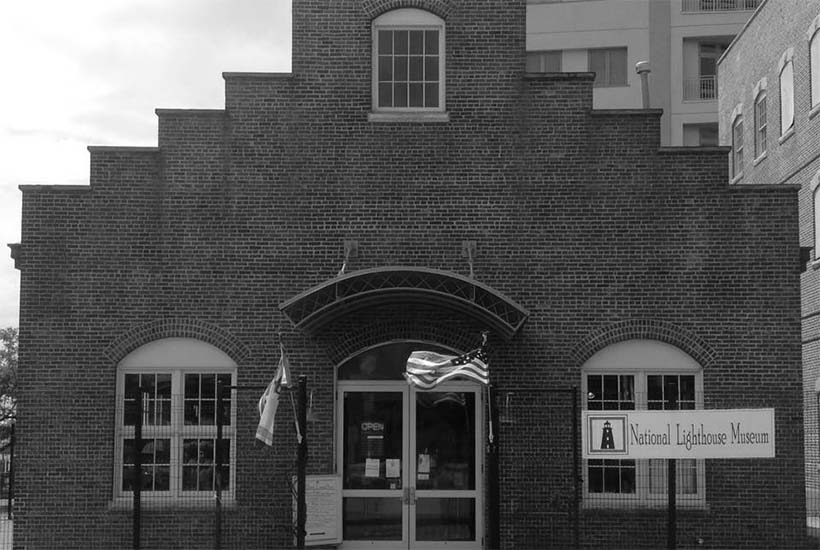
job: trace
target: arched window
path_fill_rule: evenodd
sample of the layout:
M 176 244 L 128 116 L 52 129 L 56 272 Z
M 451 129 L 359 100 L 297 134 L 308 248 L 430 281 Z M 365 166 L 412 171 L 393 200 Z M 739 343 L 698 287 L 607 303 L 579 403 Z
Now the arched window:
M 820 16 L 819 14 L 814 23 L 815 27 L 810 39 L 809 53 L 810 55 L 810 69 L 811 103 L 812 108 L 820 106 L 820 28 Z
M 737 178 L 741 176 L 743 172 L 743 151 L 744 147 L 743 124 L 743 117 L 739 115 L 734 118 L 732 125 L 732 173 L 734 178 Z
M 200 499 L 205 503 L 210 502 L 216 487 L 215 465 L 218 451 L 223 464 L 220 483 L 226 499 L 233 499 L 235 411 L 232 406 L 231 392 L 226 392 L 221 412 L 217 410 L 217 388 L 235 384 L 236 363 L 226 354 L 212 345 L 190 338 L 165 338 L 141 346 L 122 359 L 117 368 L 116 425 L 114 487 L 114 497 L 128 504 L 138 478 L 143 497 L 149 500 Z M 135 426 L 142 421 L 142 449 L 138 448 L 135 438 Z M 141 455 L 142 473 L 136 476 L 134 463 L 137 452 Z M 217 414 L 223 425 L 223 439 L 217 442 Z M 142 409 L 137 406 L 141 395 Z
M 585 410 L 632 410 L 699 409 L 703 407 L 703 387 L 702 368 L 693 358 L 675 346 L 654 340 L 629 340 L 608 346 L 590 357 L 582 367 L 582 384 Z M 667 460 L 601 460 L 589 459 L 585 463 L 584 490 L 585 502 L 591 506 L 629 506 L 662 505 L 667 499 Z M 703 460 L 682 459 L 677 461 L 677 500 L 682 505 L 701 505 L 704 501 L 705 489 Z
M 793 73 L 793 49 L 789 48 L 782 56 L 779 65 L 780 105 L 780 130 L 781 136 L 785 135 L 794 125 L 794 96 Z
M 374 19 L 372 27 L 373 43 L 373 111 L 444 111 L 445 87 L 445 28 L 443 19 L 427 11 L 410 8 L 391 10 Z
M 813 212 L 814 234 L 814 255 L 815 259 L 820 259 L 820 169 L 812 179 L 810 184 L 813 200 Z
M 757 159 L 767 151 L 767 101 L 766 90 L 759 92 L 755 100 L 755 139 L 754 143 L 755 149 L 755 158 Z

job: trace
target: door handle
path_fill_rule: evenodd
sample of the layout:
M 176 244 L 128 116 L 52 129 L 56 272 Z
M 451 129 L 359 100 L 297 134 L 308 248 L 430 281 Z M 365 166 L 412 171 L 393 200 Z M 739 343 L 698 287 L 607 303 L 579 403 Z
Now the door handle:
M 416 496 L 415 487 L 409 487 L 408 503 L 412 505 L 416 505 Z

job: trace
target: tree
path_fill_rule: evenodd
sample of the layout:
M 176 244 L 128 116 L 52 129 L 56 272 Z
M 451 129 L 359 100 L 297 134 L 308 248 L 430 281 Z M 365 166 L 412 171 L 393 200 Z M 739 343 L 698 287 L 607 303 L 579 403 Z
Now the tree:
M 10 430 L 16 419 L 16 401 L 18 354 L 18 329 L 14 327 L 7 327 L 0 330 L 0 449 L 4 448 L 8 442 Z

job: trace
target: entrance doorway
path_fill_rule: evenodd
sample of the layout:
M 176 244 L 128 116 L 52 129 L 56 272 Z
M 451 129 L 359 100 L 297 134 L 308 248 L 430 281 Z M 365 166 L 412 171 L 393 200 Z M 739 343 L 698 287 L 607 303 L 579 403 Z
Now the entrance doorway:
M 337 400 L 338 471 L 342 474 L 342 506 L 343 548 L 418 549 L 443 547 L 468 550 L 481 549 L 483 529 L 482 477 L 483 459 L 481 440 L 482 414 L 482 386 L 467 382 L 452 382 L 430 391 L 422 391 L 408 385 L 400 375 L 411 349 L 420 347 L 401 343 L 384 347 L 369 355 L 388 360 L 392 357 L 396 364 L 376 364 L 370 380 L 351 375 L 355 372 L 361 375 L 369 360 L 365 358 L 353 367 L 340 367 Z

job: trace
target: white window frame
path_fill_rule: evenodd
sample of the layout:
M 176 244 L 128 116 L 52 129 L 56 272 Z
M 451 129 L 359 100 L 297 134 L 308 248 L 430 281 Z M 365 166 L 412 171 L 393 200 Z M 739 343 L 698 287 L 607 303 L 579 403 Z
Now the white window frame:
M 755 124 L 754 135 L 754 150 L 755 159 L 759 158 L 767 152 L 767 144 L 768 140 L 767 129 L 768 109 L 766 92 L 764 90 L 757 95 L 754 104 L 754 120 Z M 762 105 L 763 115 L 761 118 L 761 106 Z
M 794 126 L 795 120 L 794 89 L 794 79 L 793 48 L 790 48 L 781 56 L 778 67 L 780 100 L 780 132 L 781 138 L 787 135 Z
M 444 20 L 432 13 L 424 10 L 413 8 L 399 8 L 385 13 L 375 18 L 372 23 L 372 111 L 379 113 L 440 113 L 446 110 L 445 100 L 446 96 L 445 74 L 446 56 L 445 24 Z M 379 107 L 378 36 L 380 30 L 437 30 L 439 41 L 438 47 L 439 67 L 438 82 L 439 88 L 438 107 Z
M 809 67 L 811 96 L 811 109 L 814 114 L 815 109 L 820 109 L 820 14 L 812 22 L 807 32 L 807 36 L 809 44 L 809 54 L 810 60 Z
M 141 491 L 141 502 L 148 506 L 187 505 L 212 507 L 213 490 L 187 491 L 182 489 L 183 449 L 185 439 L 199 439 L 216 438 L 217 425 L 184 425 L 184 374 L 228 374 L 231 378 L 231 385 L 236 385 L 236 364 L 225 354 L 210 344 L 189 338 L 167 338 L 152 342 L 133 351 L 120 362 L 117 369 L 116 392 L 113 487 L 113 499 L 115 507 L 130 507 L 133 501 L 133 491 L 123 490 L 123 456 L 124 440 L 135 438 L 135 426 L 124 426 L 125 374 L 171 374 L 171 415 L 170 426 L 142 425 L 142 439 L 170 439 L 169 491 Z M 222 437 L 230 441 L 229 452 L 230 477 L 227 489 L 222 492 L 223 503 L 229 504 L 234 501 L 236 473 L 236 401 L 234 392 L 231 398 L 230 425 L 224 425 Z
M 814 239 L 814 253 L 815 263 L 820 260 L 820 171 L 819 169 L 810 182 L 810 189 L 812 193 L 813 216 L 814 232 L 813 231 Z
M 742 177 L 743 173 L 744 130 L 743 125 L 743 116 L 740 114 L 733 118 L 731 127 L 732 137 L 732 168 L 733 180 Z
M 624 46 L 616 47 L 592 48 L 587 50 L 587 63 L 588 71 L 592 72 L 591 60 L 592 52 L 606 52 L 605 61 L 606 70 L 605 73 L 605 78 L 599 78 L 597 74 L 593 84 L 594 88 L 629 87 L 629 56 L 628 47 Z M 623 51 L 625 56 L 624 79 L 622 83 L 613 83 L 612 74 L 613 76 L 612 65 L 612 53 Z
M 613 344 L 596 353 L 582 368 L 582 401 L 584 410 L 588 410 L 589 389 L 587 375 L 632 375 L 634 382 L 633 387 L 635 410 L 647 410 L 647 376 L 695 375 L 695 409 L 703 409 L 703 374 L 701 366 L 693 359 L 676 347 L 658 341 L 636 339 Z M 636 459 L 636 493 L 589 493 L 588 460 L 583 460 L 583 508 L 646 508 L 665 507 L 667 503 L 667 493 L 651 493 L 649 484 L 650 474 L 650 459 Z M 704 507 L 706 502 L 705 461 L 699 458 L 696 462 L 697 487 L 695 494 L 676 494 L 676 502 L 681 507 Z

